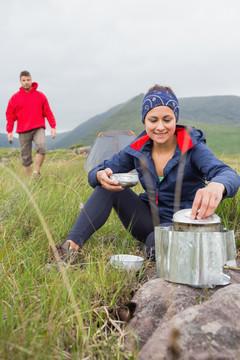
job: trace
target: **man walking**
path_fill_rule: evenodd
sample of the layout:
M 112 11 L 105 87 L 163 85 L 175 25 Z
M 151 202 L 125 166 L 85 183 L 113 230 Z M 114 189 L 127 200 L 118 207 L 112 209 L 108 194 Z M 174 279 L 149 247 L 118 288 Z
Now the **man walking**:
M 32 171 L 31 166 L 33 162 L 32 157 L 32 141 L 35 143 L 36 149 L 35 167 L 34 174 L 40 175 L 40 170 L 46 153 L 45 120 L 46 117 L 51 128 L 51 136 L 54 140 L 56 136 L 56 122 L 46 97 L 42 92 L 37 91 L 38 85 L 36 82 L 32 82 L 31 74 L 27 71 L 22 71 L 20 74 L 20 82 L 22 86 L 18 92 L 13 95 L 9 101 L 8 106 L 6 111 L 8 139 L 10 142 L 13 141 L 13 134 L 14 122 L 17 121 L 17 127 L 16 132 L 19 133 L 19 139 L 21 150 L 21 154 L 23 170 L 26 175 L 30 175 Z

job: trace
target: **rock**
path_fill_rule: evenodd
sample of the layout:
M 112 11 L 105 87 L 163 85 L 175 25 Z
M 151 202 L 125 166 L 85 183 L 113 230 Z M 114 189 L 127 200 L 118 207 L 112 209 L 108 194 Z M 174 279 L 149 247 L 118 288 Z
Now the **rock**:
M 240 325 L 238 325 L 238 318 L 240 314 L 240 272 L 234 271 L 230 271 L 231 279 L 231 285 L 223 287 L 217 287 L 213 289 L 202 289 L 168 282 L 160 278 L 155 278 L 156 273 L 152 273 L 153 279 L 144 283 L 131 300 L 136 304 L 136 309 L 133 316 L 128 325 L 131 334 L 133 331 L 137 337 L 128 335 L 125 345 L 126 349 L 130 351 L 134 351 L 139 348 L 138 359 L 162 359 L 166 360 L 171 359 L 193 360 L 218 359 L 240 359 Z
M 176 314 L 190 306 L 197 304 L 206 298 L 210 298 L 213 292 L 213 290 L 202 289 L 190 287 L 186 285 L 181 285 L 168 282 L 160 278 L 147 281 L 137 292 L 131 300 L 137 304 L 134 315 L 129 324 L 130 329 L 132 329 L 138 338 L 140 348 L 145 344 L 160 323 L 165 322 L 172 318 Z M 126 342 L 126 348 L 129 349 L 135 348 L 137 344 L 133 339 L 129 337 Z
M 80 147 L 75 147 L 68 150 L 68 152 L 73 153 L 81 154 L 84 153 L 88 154 L 91 148 L 90 146 L 84 146 Z
M 187 360 L 203 360 L 208 359 L 215 360 L 233 360 L 240 359 L 240 324 L 239 320 L 240 314 L 240 284 L 233 284 L 218 290 L 212 295 L 212 299 L 196 306 L 192 306 L 178 313 L 167 321 L 161 323 L 151 337 L 142 348 L 137 357 L 138 360 L 143 360 L 147 359 L 152 360 L 168 360 L 172 359 Z

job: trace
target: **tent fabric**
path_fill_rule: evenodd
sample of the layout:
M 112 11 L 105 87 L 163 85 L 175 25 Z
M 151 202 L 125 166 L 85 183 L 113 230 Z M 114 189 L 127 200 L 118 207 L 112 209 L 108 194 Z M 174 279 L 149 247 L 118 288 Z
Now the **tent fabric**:
M 111 130 L 113 131 L 100 132 L 95 140 L 86 160 L 85 167 L 85 171 L 89 171 L 94 167 L 98 165 L 103 161 L 110 158 L 110 157 L 124 148 L 132 142 L 136 137 L 134 132 L 125 130 Z

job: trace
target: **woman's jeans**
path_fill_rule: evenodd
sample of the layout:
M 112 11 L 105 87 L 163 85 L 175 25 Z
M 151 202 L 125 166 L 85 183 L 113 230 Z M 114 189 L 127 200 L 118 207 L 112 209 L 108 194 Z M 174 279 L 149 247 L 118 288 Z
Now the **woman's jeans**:
M 113 192 L 105 189 L 99 185 L 95 189 L 85 204 L 83 209 L 80 213 L 67 239 L 71 240 L 81 247 L 90 238 L 92 234 L 105 224 L 113 208 L 115 210 L 125 228 L 131 233 L 133 237 L 142 242 L 145 243 L 147 256 L 149 257 L 153 257 L 154 245 L 154 229 L 150 207 L 148 203 L 140 199 L 138 195 L 132 190 L 128 188 L 118 192 Z

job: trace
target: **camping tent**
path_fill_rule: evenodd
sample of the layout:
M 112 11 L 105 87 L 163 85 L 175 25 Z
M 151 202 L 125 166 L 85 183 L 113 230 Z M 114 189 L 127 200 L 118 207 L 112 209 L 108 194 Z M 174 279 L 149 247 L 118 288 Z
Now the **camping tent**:
M 125 147 L 136 138 L 135 134 L 131 131 L 123 130 L 111 130 L 113 131 L 100 132 L 97 137 L 93 144 L 86 160 L 85 167 L 85 171 L 90 171 L 94 167 L 101 163 L 103 161 L 110 158 L 113 155 L 121 150 Z

